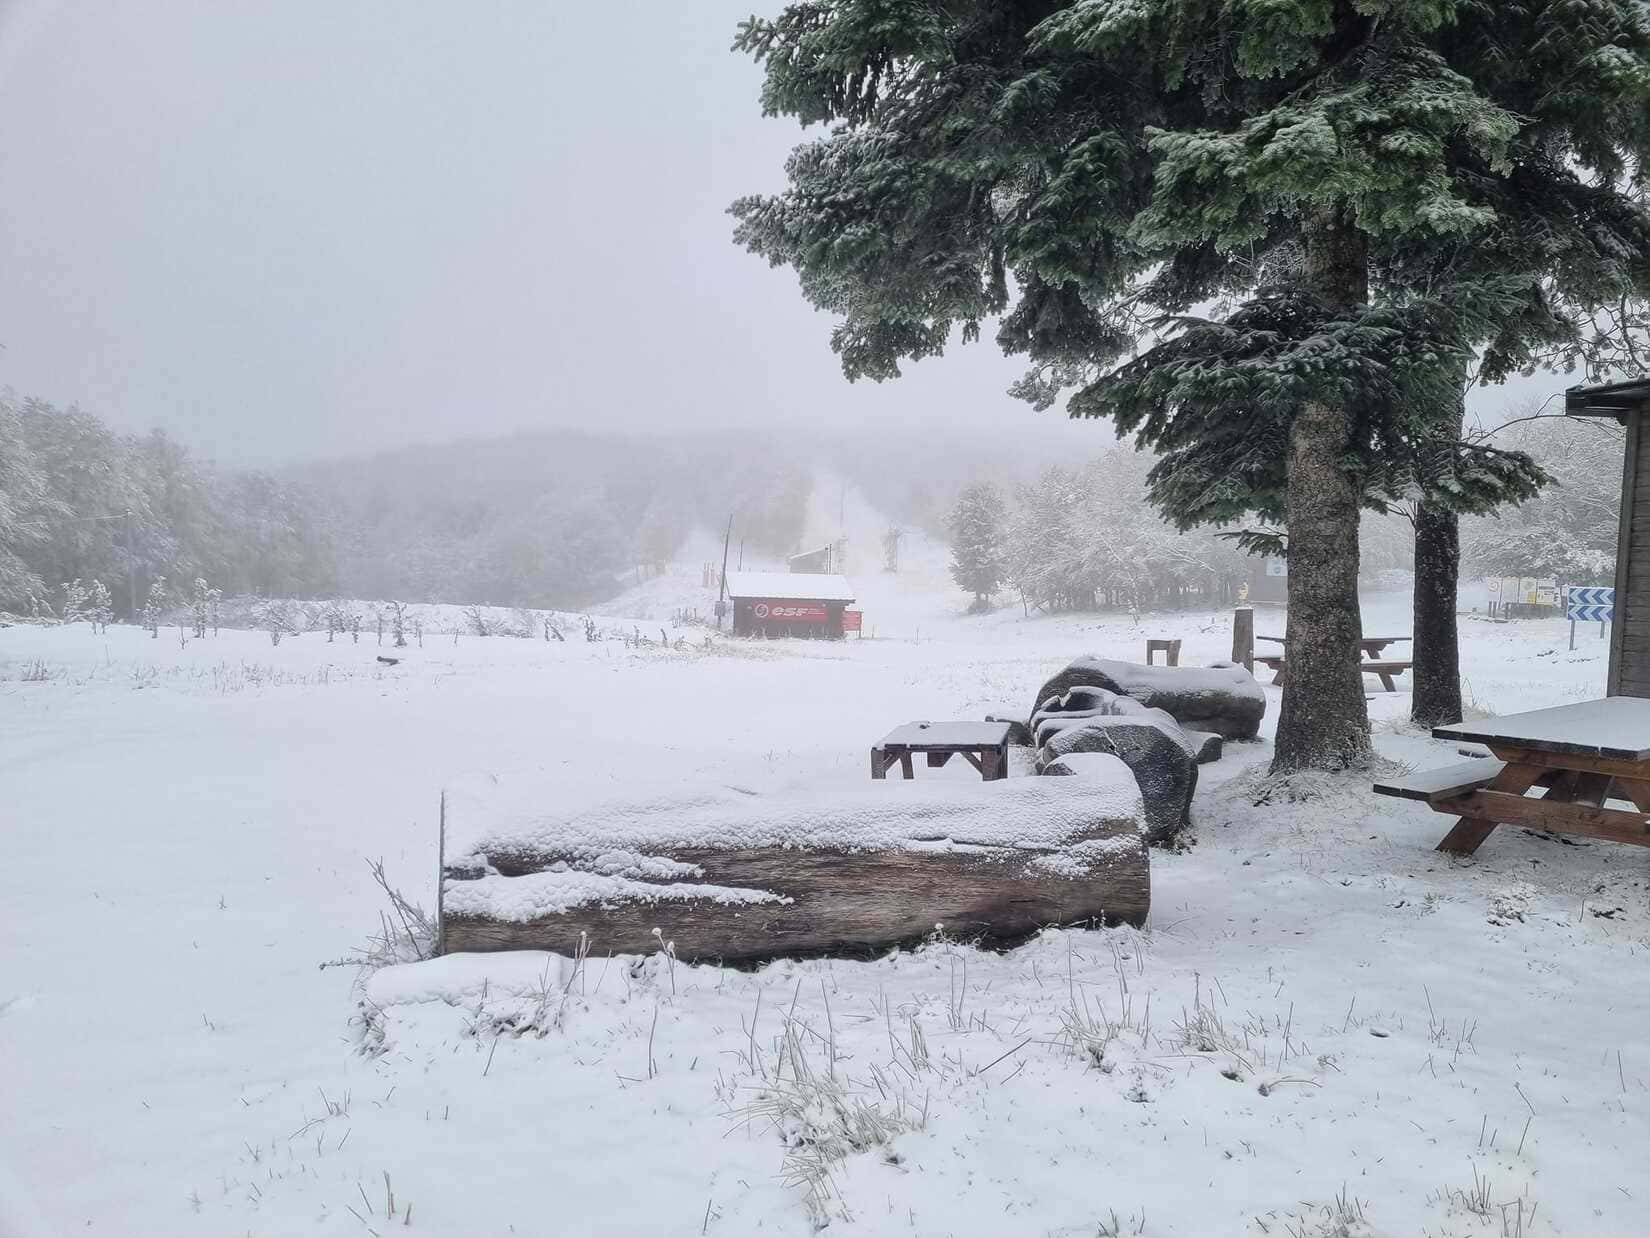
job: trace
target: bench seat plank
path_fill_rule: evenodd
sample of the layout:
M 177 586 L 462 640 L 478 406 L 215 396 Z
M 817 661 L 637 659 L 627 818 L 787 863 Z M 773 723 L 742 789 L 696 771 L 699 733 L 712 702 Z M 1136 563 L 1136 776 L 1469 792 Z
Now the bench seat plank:
M 1376 782 L 1373 788 L 1378 794 L 1423 801 L 1429 803 L 1458 796 L 1486 785 L 1496 778 L 1505 767 L 1505 762 L 1492 758 L 1477 758 L 1466 761 Z

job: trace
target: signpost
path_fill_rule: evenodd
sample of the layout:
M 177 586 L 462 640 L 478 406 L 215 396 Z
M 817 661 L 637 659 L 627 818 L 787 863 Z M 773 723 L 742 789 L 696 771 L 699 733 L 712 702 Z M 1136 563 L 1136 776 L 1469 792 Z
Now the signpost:
M 1614 601 L 1614 589 L 1610 587 L 1590 587 L 1570 586 L 1567 591 L 1567 616 L 1570 621 L 1570 650 L 1575 649 L 1575 629 L 1577 620 L 1600 622 L 1600 636 L 1604 636 L 1606 624 L 1613 619 Z

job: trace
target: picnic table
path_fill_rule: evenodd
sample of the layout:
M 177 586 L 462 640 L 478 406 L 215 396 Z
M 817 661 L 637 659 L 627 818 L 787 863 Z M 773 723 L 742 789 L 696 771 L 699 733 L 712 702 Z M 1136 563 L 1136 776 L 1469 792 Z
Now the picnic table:
M 1412 641 L 1410 636 L 1367 636 L 1359 638 L 1360 649 L 1366 660 L 1360 666 L 1364 673 L 1377 675 L 1388 693 L 1397 691 L 1392 676 L 1411 669 L 1413 663 L 1408 660 L 1383 659 L 1382 654 L 1388 645 Z M 1273 684 L 1282 685 L 1285 679 L 1288 637 L 1258 634 L 1255 639 L 1277 643 L 1285 648 L 1283 654 L 1258 656 L 1255 660 L 1274 670 Z
M 944 721 L 938 722 L 920 721 L 905 724 L 890 732 L 871 752 L 871 778 L 884 779 L 889 768 L 897 761 L 905 779 L 913 779 L 913 753 L 923 753 L 930 768 L 941 768 L 954 756 L 960 754 L 988 781 L 1007 778 L 1008 772 L 1007 753 L 1011 723 L 1002 722 Z
M 1471 855 L 1501 823 L 1650 846 L 1650 699 L 1618 696 L 1432 729 L 1434 737 L 1485 744 L 1493 755 L 1374 784 L 1378 793 L 1426 801 L 1435 811 L 1459 817 L 1437 848 L 1458 855 Z M 1605 807 L 1606 800 L 1624 801 L 1630 808 Z M 1526 794 L 1539 787 L 1545 794 Z

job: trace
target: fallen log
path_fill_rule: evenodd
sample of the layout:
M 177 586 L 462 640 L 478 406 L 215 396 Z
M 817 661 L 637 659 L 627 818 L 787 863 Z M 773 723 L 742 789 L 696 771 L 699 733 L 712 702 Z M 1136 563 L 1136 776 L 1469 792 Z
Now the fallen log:
M 1143 924 L 1149 908 L 1150 883 L 1139 790 L 1128 768 L 1116 760 L 1107 774 L 1085 779 L 1011 779 L 988 783 L 878 783 L 873 787 L 801 794 L 722 793 L 685 800 L 600 805 L 564 815 L 498 811 L 483 800 L 450 794 L 438 925 L 440 952 L 534 949 L 573 954 L 582 942 L 593 953 L 649 954 L 669 943 L 682 960 L 745 962 L 776 957 L 830 954 L 865 955 L 921 941 L 936 932 L 993 945 L 1012 944 L 1053 923 Z

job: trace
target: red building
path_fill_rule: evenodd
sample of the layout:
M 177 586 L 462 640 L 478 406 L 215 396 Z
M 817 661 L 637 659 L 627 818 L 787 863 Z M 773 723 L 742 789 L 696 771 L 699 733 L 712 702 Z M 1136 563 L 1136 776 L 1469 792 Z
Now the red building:
M 733 609 L 732 631 L 737 636 L 841 638 L 844 632 L 844 611 L 855 599 L 851 586 L 844 576 L 808 573 L 729 572 L 726 586 Z

